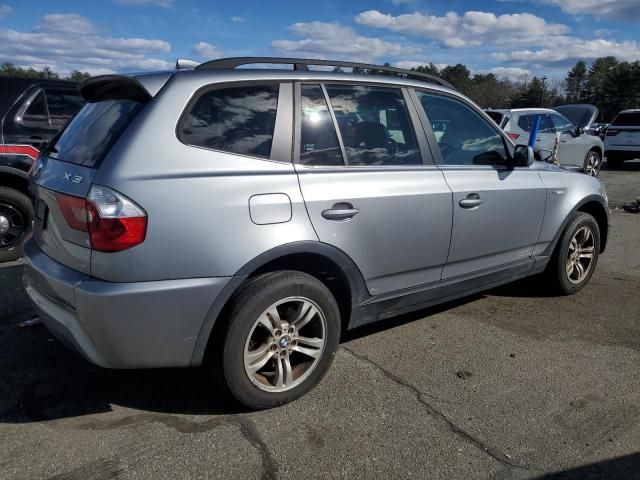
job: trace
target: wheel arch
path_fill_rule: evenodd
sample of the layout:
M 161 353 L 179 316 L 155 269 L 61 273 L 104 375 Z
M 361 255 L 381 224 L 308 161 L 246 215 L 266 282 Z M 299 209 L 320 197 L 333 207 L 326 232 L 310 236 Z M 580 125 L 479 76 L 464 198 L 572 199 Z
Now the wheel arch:
M 332 292 L 340 308 L 342 328 L 346 330 L 353 307 L 363 301 L 369 296 L 363 276 L 351 258 L 340 249 L 325 243 L 314 241 L 302 241 L 282 245 L 261 254 L 246 264 L 234 275 L 215 300 L 206 316 L 196 341 L 190 365 L 201 365 L 210 339 L 223 324 L 217 320 L 223 319 L 234 295 L 249 279 L 261 274 L 279 270 L 292 270 L 301 271 L 317 278 Z
M 26 173 L 21 170 L 9 167 L 0 166 L 0 186 L 14 189 L 21 192 L 30 197 L 33 197 L 29 189 L 29 184 Z

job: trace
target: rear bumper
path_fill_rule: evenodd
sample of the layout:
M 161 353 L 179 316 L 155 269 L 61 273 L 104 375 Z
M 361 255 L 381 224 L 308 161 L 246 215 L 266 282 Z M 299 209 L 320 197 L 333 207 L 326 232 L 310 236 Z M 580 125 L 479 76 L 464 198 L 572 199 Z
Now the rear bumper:
M 42 252 L 33 240 L 29 238 L 24 246 L 25 271 L 23 281 L 34 307 L 49 330 L 63 343 L 76 350 L 90 361 L 103 367 L 122 368 L 184 367 L 190 365 L 195 344 L 207 314 L 217 296 L 231 278 L 225 277 L 171 280 L 148 282 L 122 283 L 106 282 L 80 274 L 58 263 Z

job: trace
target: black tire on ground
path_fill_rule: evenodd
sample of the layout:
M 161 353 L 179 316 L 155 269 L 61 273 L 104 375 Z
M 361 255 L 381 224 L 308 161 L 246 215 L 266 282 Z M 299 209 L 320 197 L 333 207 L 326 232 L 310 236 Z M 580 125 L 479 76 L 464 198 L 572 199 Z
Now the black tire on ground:
M 232 299 L 226 318 L 218 320 L 225 322 L 222 328 L 217 328 L 209 345 L 205 361 L 205 367 L 228 396 L 250 409 L 267 409 L 287 403 L 303 396 L 318 384 L 332 363 L 340 339 L 340 314 L 338 306 L 333 296 L 326 286 L 316 278 L 304 273 L 295 271 L 277 271 L 254 278 L 238 290 Z M 325 344 L 322 354 L 306 379 L 296 386 L 288 390 L 279 392 L 264 391 L 252 383 L 244 365 L 245 348 L 255 322 L 269 307 L 280 301 L 290 297 L 301 297 L 311 300 L 323 314 L 326 321 Z
M 20 217 L 24 230 L 22 234 L 16 238 L 13 234 L 0 235 L 0 243 L 2 240 L 10 242 L 4 247 L 0 247 L 0 263 L 2 263 L 16 260 L 22 256 L 22 241 L 25 235 L 31 228 L 34 216 L 32 203 L 29 197 L 23 193 L 12 188 L 4 187 L 0 187 L 0 216 L 5 212 L 4 218 L 11 216 L 6 212 L 19 213 L 14 218 L 16 219 Z
M 600 232 L 598 224 L 594 217 L 587 213 L 583 212 L 575 212 L 564 231 L 547 268 L 547 277 L 550 282 L 551 286 L 556 293 L 567 295 L 573 294 L 580 290 L 588 283 L 596 268 L 600 250 Z M 583 279 L 578 282 L 571 281 L 567 270 L 567 265 L 569 258 L 572 240 L 577 233 L 585 227 L 590 230 L 593 237 L 593 258 Z
M 622 167 L 624 163 L 624 159 L 621 157 L 617 156 L 607 155 L 606 160 L 607 158 L 607 163 L 609 167 L 614 169 L 618 169 Z

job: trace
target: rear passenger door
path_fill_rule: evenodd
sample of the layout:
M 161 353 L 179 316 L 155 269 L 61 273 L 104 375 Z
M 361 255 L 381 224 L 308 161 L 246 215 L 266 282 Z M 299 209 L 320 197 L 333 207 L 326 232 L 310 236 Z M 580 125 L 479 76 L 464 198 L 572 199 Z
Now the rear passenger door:
M 404 88 L 370 85 L 304 83 L 296 85 L 296 137 L 294 156 L 302 193 L 313 225 L 321 241 L 334 245 L 353 259 L 363 275 L 370 294 L 375 295 L 434 282 L 440 280 L 449 247 L 452 214 L 451 193 L 442 174 L 433 163 L 423 132 L 416 134 L 417 115 Z
M 507 145 L 497 126 L 469 104 L 459 98 L 438 92 L 416 91 L 415 101 L 423 108 L 424 122 L 428 130 L 433 123 L 447 123 L 445 133 L 438 137 L 426 131 L 437 151 L 436 160 L 453 192 L 453 225 L 450 252 L 443 273 L 443 279 L 470 274 L 497 267 L 505 267 L 514 262 L 527 260 L 531 255 L 541 230 L 546 200 L 546 189 L 537 172 L 527 167 L 509 168 Z

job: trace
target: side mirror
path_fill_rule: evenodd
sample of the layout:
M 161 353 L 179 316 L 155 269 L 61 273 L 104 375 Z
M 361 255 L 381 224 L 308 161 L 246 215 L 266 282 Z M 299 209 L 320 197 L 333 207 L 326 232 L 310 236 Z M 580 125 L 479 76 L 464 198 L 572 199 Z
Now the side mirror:
M 577 126 L 575 130 L 575 136 L 578 137 L 585 133 L 585 129 L 583 127 Z
M 535 159 L 534 152 L 533 148 L 527 145 L 516 145 L 512 159 L 512 163 L 511 167 L 520 167 L 529 166 L 533 163 Z

